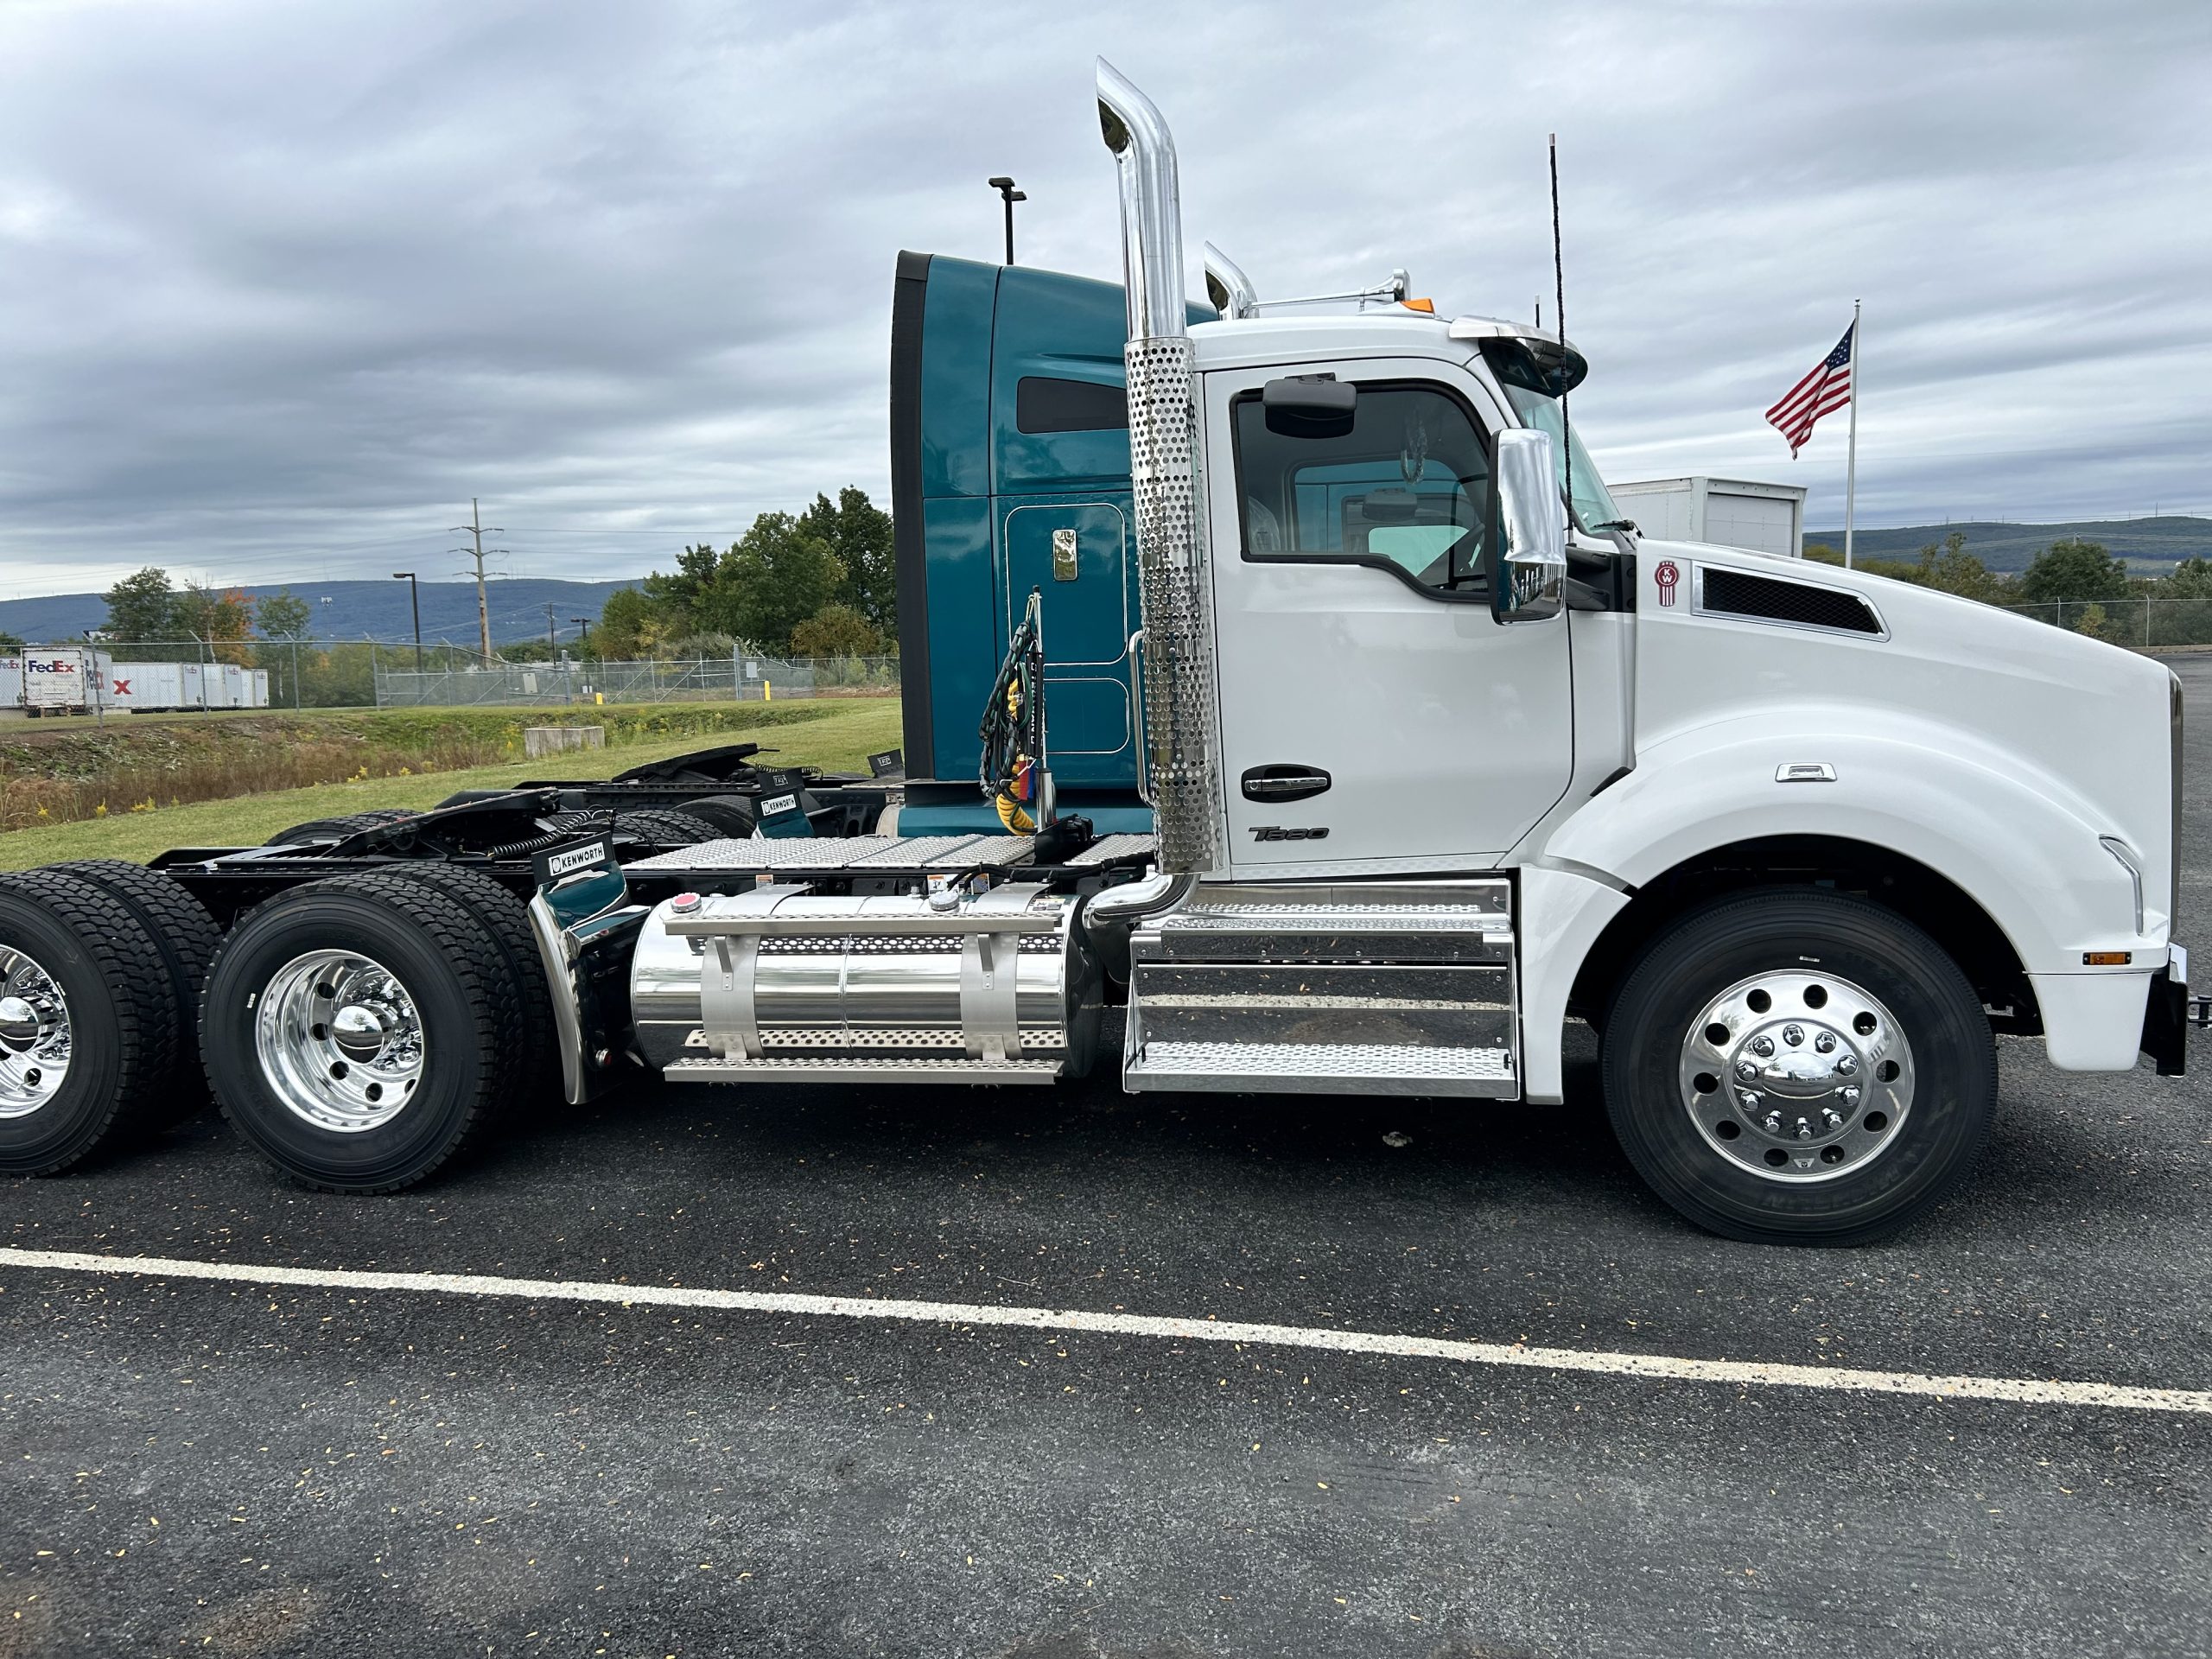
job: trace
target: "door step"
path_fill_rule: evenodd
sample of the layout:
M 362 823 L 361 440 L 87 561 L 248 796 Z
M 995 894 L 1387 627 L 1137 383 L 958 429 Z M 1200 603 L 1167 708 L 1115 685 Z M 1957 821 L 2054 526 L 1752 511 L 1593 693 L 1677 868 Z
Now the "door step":
M 1498 877 L 1448 882 L 1387 881 L 1226 885 L 1201 889 L 1185 907 L 1147 921 L 1133 935 L 1124 1077 L 1127 1089 L 1517 1096 L 1517 1013 L 1510 884 Z
M 703 1058 L 675 1061 L 664 1067 L 661 1075 L 671 1081 L 728 1084 L 808 1081 L 840 1082 L 943 1083 L 1049 1084 L 1056 1081 L 1063 1065 L 1059 1058 L 996 1060 L 961 1057 L 851 1056 L 848 1057 L 769 1057 L 750 1059 Z
M 1132 1091 L 1166 1090 L 1273 1093 L 1353 1093 L 1431 1096 L 1511 1096 L 1519 1092 L 1511 1052 L 1503 1048 L 1431 1047 L 1383 1044 L 1325 1044 L 1152 1040 L 1145 1044 L 1140 1058 L 1124 1066 L 1124 1086 Z

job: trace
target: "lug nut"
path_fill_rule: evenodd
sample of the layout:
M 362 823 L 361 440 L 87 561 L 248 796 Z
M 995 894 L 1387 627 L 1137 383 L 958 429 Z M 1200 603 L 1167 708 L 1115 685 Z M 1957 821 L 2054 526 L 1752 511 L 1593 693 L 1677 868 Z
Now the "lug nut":
M 1826 1054 L 1833 1052 L 1836 1046 L 1836 1038 L 1832 1033 L 1823 1032 L 1816 1036 L 1814 1046 L 1817 1052 Z
M 1795 1023 L 1784 1027 L 1782 1034 L 1784 1041 L 1792 1046 L 1800 1045 L 1803 1039 L 1803 1032 L 1802 1027 Z
M 1735 1068 L 1737 1077 L 1741 1080 L 1748 1082 L 1756 1079 L 1759 1074 L 1759 1068 L 1751 1060 L 1739 1060 Z
M 1796 1136 L 1800 1140 L 1810 1138 L 1814 1132 L 1808 1120 L 1801 1116 L 1796 1120 Z
M 1830 1131 L 1839 1130 L 1843 1127 L 1844 1120 L 1832 1109 L 1824 1109 L 1822 1115 L 1826 1125 Z
M 1779 1115 L 1776 1113 L 1769 1113 L 1764 1121 L 1764 1128 L 1770 1134 L 1778 1135 L 1781 1132 L 1782 1122 Z
M 1764 1097 L 1756 1090 L 1743 1090 L 1739 1092 L 1739 1103 L 1745 1111 L 1754 1113 L 1758 1111 L 1761 1105 Z
M 1773 1055 L 1775 1046 L 1771 1038 L 1763 1035 L 1753 1039 L 1750 1046 L 1751 1051 L 1763 1058 Z
M 1861 1092 L 1858 1087 L 1847 1085 L 1837 1090 L 1837 1097 L 1847 1106 L 1855 1106 L 1859 1100 Z
M 1846 1052 L 1835 1060 L 1834 1069 L 1837 1074 L 1847 1077 L 1853 1075 L 1858 1068 L 1858 1061 L 1855 1055 Z

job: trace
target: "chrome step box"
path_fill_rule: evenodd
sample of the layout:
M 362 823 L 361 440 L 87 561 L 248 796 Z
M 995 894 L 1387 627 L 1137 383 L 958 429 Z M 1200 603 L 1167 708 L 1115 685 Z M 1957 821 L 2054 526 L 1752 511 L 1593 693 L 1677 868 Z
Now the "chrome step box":
M 1444 883 L 1387 881 L 1202 887 L 1180 909 L 1148 919 L 1133 934 L 1124 1079 L 1126 1089 L 1516 1096 L 1518 1029 L 1510 883 L 1500 877 Z

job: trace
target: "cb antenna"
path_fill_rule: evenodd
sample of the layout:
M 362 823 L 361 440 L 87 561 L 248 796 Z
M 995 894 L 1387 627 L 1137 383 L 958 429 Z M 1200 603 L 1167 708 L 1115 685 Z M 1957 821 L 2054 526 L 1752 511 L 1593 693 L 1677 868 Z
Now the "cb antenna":
M 1549 135 L 1549 163 L 1555 283 L 1555 312 L 1559 337 L 1563 349 L 1567 343 L 1565 319 L 1559 176 L 1556 133 Z M 1559 397 L 1561 423 L 1562 477 L 1568 528 L 1571 538 L 1574 520 L 1572 491 L 1572 454 L 1567 392 L 1563 385 Z

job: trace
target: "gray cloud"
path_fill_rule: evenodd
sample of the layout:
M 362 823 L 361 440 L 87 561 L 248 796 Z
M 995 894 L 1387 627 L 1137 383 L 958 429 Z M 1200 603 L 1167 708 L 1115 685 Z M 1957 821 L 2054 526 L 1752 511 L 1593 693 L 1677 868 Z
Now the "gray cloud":
M 2201 4 L 1703 4 L 1000 7 L 378 4 L 22 4 L 0 11 L 0 596 L 96 585 L 144 562 L 248 584 L 399 567 L 445 571 L 446 531 L 477 494 L 531 575 L 627 574 L 846 480 L 885 489 L 884 385 L 892 257 L 902 246 L 992 258 L 999 227 L 988 173 L 1022 180 L 1024 260 L 1105 276 L 1118 266 L 1112 177 L 1089 107 L 1090 59 L 1103 50 L 1154 93 L 1179 132 L 1190 238 L 1216 238 L 1275 294 L 1367 282 L 1402 264 L 1444 310 L 1525 315 L 1550 283 L 1543 137 L 1562 138 L 1571 330 L 1595 365 L 1576 413 L 1612 475 L 1726 473 L 1808 484 L 1816 522 L 1840 517 L 1843 432 L 1833 418 L 1795 464 L 1758 416 L 1867 303 L 1859 505 L 1866 523 L 2212 509 L 2212 148 L 2202 132 L 2212 17 Z

